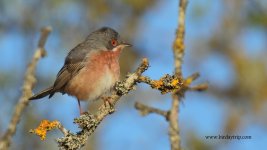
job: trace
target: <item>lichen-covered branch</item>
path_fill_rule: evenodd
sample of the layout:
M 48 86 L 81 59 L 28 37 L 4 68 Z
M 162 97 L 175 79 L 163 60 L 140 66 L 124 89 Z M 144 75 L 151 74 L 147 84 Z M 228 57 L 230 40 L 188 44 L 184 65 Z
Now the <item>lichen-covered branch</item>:
M 46 138 L 46 134 L 47 132 L 56 128 L 61 129 L 59 130 L 65 134 L 63 135 L 66 135 L 68 131 L 66 131 L 66 129 L 62 126 L 60 122 L 56 120 L 55 121 L 43 120 L 40 124 L 36 129 L 28 131 L 31 133 L 33 133 L 37 135 L 42 139 L 40 140 L 44 140 Z
M 173 49 L 175 64 L 174 63 L 175 69 L 175 73 L 179 75 L 180 76 L 182 76 L 181 67 L 182 67 L 184 52 L 185 46 L 184 42 L 185 28 L 185 15 L 187 3 L 187 0 L 180 0 L 179 3 L 179 10 L 178 27 L 176 33 L 176 37 L 173 44 Z
M 202 91 L 207 89 L 209 84 L 205 83 L 194 86 L 191 86 L 192 82 L 198 78 L 199 77 L 199 73 L 195 73 L 184 79 L 183 78 L 179 78 L 179 83 L 178 82 L 176 86 L 171 86 L 176 77 L 175 76 L 175 75 L 170 76 L 168 74 L 164 76 L 159 80 L 153 80 L 148 77 L 144 76 L 141 76 L 138 81 L 141 82 L 143 82 L 149 84 L 152 88 L 157 89 L 162 92 L 161 93 L 161 94 L 165 94 L 166 93 L 162 91 L 174 92 L 176 96 L 183 97 L 185 93 L 187 90 L 196 91 Z M 141 115 L 145 116 L 149 114 L 154 113 L 162 116 L 165 117 L 166 120 L 169 121 L 170 113 L 170 109 L 169 111 L 165 111 L 158 108 L 153 108 L 155 107 L 148 106 L 139 102 L 136 102 L 135 104 L 135 108 L 140 111 Z M 173 77 L 168 82 L 162 83 L 160 83 L 164 81 L 161 81 L 167 77 Z M 161 86 L 156 86 L 159 85 Z
M 35 76 L 34 76 L 37 63 L 38 62 L 40 58 L 44 57 L 46 53 L 44 49 L 44 46 L 48 36 L 51 31 L 51 27 L 46 27 L 41 30 L 41 34 L 36 52 L 35 52 L 31 61 L 27 68 L 22 89 L 22 94 L 15 108 L 10 122 L 8 128 L 4 134 L 0 141 L 0 149 L 3 150 L 8 149 L 9 145 L 10 145 L 12 136 L 15 134 L 17 126 L 21 117 L 23 111 L 28 104 L 29 102 L 29 98 L 32 94 L 32 90 L 34 85 L 36 81 Z
M 184 79 L 175 75 L 171 75 L 173 76 L 167 74 L 158 80 L 153 80 L 148 77 L 144 76 L 141 76 L 138 81 L 139 82 L 147 83 L 148 84 L 154 89 L 161 91 L 161 94 L 165 94 L 168 92 L 172 92 L 182 97 L 187 90 L 202 91 L 206 89 L 207 89 L 208 85 L 205 83 L 191 87 L 191 83 L 199 77 L 199 73 L 195 73 Z M 141 115 L 145 116 L 151 113 L 154 113 L 162 116 L 165 117 L 165 118 L 168 122 L 169 120 L 170 111 L 166 111 L 151 107 L 146 105 L 139 102 L 136 102 L 135 104 L 135 108 L 140 111 Z
M 150 85 L 152 87 L 150 88 L 156 89 L 162 92 L 160 93 L 163 94 L 164 94 L 175 91 L 175 90 L 179 90 L 183 85 L 183 79 L 176 75 L 171 75 L 167 74 L 163 76 L 163 77 L 158 80 L 153 80 L 146 76 L 141 76 L 138 80 L 138 82 L 142 82 Z
M 178 28 L 176 32 L 176 36 L 175 40 L 173 44 L 173 48 L 175 67 L 175 74 L 181 76 L 182 78 L 182 72 L 181 68 L 183 61 L 184 52 L 185 46 L 184 42 L 185 28 L 185 15 L 187 3 L 187 0 L 180 0 L 179 3 L 179 13 L 178 24 Z M 171 149 L 174 150 L 181 150 L 181 141 L 178 115 L 179 111 L 180 95 L 185 95 L 182 93 L 179 94 L 174 92 L 172 95 L 172 104 L 169 115 L 169 137 L 171 145 Z

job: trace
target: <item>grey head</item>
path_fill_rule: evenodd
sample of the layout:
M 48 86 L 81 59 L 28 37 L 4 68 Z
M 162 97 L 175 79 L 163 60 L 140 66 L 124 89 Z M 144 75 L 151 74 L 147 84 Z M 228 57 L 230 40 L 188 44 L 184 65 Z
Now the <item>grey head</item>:
M 91 48 L 97 50 L 112 50 L 117 47 L 120 46 L 122 47 L 131 46 L 130 44 L 126 43 L 121 39 L 119 34 L 114 29 L 107 27 L 103 27 L 93 32 L 89 35 L 88 36 L 84 42 L 87 44 L 85 45 L 90 45 Z

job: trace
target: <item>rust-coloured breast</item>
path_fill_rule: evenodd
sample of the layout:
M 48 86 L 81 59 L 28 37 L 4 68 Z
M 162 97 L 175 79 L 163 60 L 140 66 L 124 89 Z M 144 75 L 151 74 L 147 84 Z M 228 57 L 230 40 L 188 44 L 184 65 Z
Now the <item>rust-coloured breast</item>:
M 77 99 L 82 100 L 94 100 L 98 98 L 100 96 L 109 91 L 114 86 L 115 82 L 119 80 L 120 72 L 119 62 L 118 62 L 120 51 L 98 51 L 96 52 L 91 52 L 88 57 L 86 66 L 82 69 L 80 71 L 75 77 L 71 79 L 68 84 L 65 88 L 65 92 L 69 94 L 70 95 L 77 97 Z

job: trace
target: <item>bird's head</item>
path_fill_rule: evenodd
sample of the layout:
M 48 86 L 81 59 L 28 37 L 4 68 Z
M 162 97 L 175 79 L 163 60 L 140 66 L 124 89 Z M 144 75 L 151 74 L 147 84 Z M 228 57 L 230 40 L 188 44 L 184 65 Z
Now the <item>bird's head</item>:
M 118 33 L 114 29 L 107 27 L 103 27 L 91 33 L 86 39 L 86 43 L 88 43 L 92 48 L 96 50 L 113 51 L 119 51 L 126 47 L 132 46 L 129 44 L 123 41 Z

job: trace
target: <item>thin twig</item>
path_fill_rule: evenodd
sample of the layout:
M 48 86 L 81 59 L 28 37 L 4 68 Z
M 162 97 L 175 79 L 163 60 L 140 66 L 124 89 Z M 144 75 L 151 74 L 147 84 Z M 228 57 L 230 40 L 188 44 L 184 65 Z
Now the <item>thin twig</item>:
M 189 90 L 192 91 L 199 91 L 200 92 L 208 89 L 208 84 L 207 83 L 203 83 L 198 85 L 190 87 L 189 86 Z
M 44 57 L 45 55 L 44 45 L 48 36 L 51 31 L 51 27 L 46 27 L 41 30 L 41 33 L 38 46 L 38 47 L 30 63 L 27 68 L 25 75 L 24 82 L 22 89 L 22 94 L 16 106 L 14 111 L 9 126 L 8 124 L 8 128 L 4 134 L 0 141 L 0 149 L 3 150 L 8 149 L 11 143 L 12 137 L 15 134 L 16 130 L 18 124 L 24 109 L 25 109 L 29 102 L 29 98 L 32 94 L 32 89 L 36 81 L 36 80 L 35 76 L 34 76 L 37 63 L 38 62 L 40 58 Z
M 64 127 L 59 121 L 58 127 L 57 128 L 65 135 L 63 136 L 67 136 L 69 132 L 65 127 L 64 129 Z
M 152 113 L 155 113 L 162 116 L 167 120 L 168 120 L 168 112 L 160 109 L 151 107 L 146 105 L 139 102 L 136 102 L 135 104 L 135 108 L 140 111 L 141 115 L 145 116 Z

